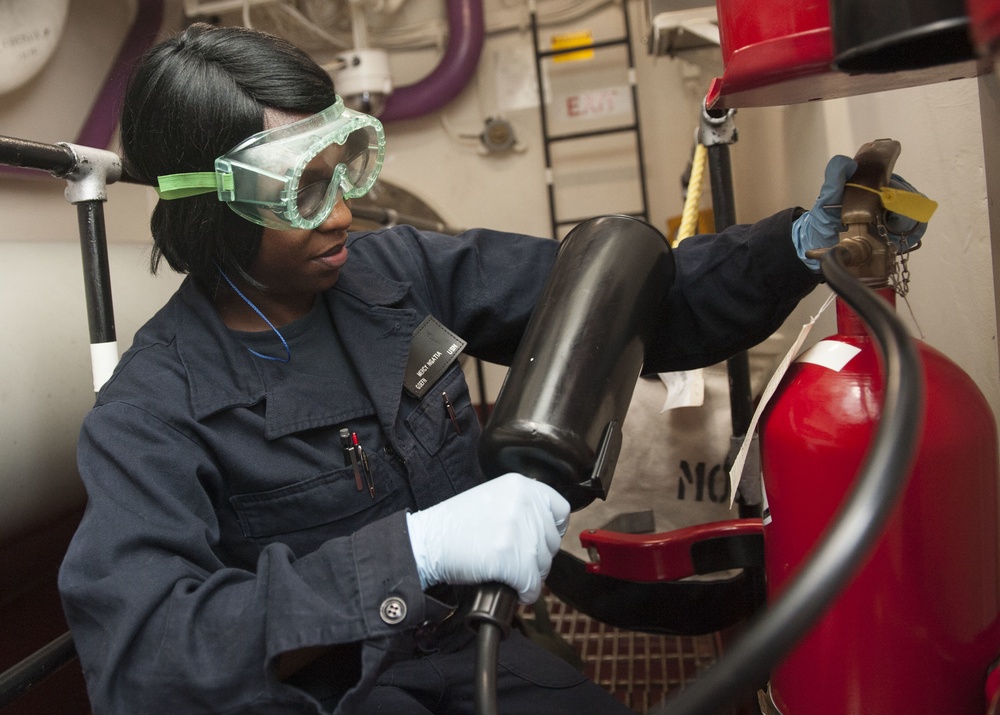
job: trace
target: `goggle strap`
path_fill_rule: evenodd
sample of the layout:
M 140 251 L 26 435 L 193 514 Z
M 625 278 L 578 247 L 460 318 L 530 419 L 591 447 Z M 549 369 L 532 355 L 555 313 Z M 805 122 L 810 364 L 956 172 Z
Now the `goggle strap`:
M 195 172 L 172 174 L 158 177 L 157 193 L 161 199 L 168 200 L 183 198 L 207 193 L 227 191 L 232 193 L 234 186 L 233 174 L 229 173 L 220 173 L 214 172 Z

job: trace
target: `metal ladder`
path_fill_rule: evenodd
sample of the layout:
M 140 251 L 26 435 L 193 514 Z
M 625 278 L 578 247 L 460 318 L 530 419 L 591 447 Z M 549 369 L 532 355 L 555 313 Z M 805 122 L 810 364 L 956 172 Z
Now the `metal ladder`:
M 557 207 L 552 150 L 552 144 L 566 143 L 600 136 L 633 133 L 635 154 L 640 192 L 640 210 L 621 213 L 649 221 L 647 182 L 643 156 L 643 145 L 639 119 L 639 107 L 635 67 L 628 7 L 628 0 L 620 0 L 618 4 L 621 10 L 624 31 L 621 37 L 558 49 L 542 49 L 539 44 L 539 26 L 536 8 L 531 4 L 530 16 L 535 56 L 536 75 L 539 94 L 540 119 L 544 151 L 545 171 L 552 236 L 558 239 L 560 227 L 575 225 L 593 216 L 585 216 L 572 218 L 560 216 Z M 546 106 L 543 65 L 546 60 L 590 50 L 597 51 L 615 47 L 624 47 L 627 55 L 628 83 L 630 88 L 632 121 L 626 124 L 590 131 L 553 134 L 550 129 L 550 120 Z

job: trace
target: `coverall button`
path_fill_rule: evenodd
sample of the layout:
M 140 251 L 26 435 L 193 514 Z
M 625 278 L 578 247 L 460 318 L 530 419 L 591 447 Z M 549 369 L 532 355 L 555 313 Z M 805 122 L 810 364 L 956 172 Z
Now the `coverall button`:
M 406 618 L 407 608 L 405 602 L 401 599 L 397 597 L 388 597 L 382 603 L 380 609 L 380 616 L 385 623 L 392 625 L 402 622 Z

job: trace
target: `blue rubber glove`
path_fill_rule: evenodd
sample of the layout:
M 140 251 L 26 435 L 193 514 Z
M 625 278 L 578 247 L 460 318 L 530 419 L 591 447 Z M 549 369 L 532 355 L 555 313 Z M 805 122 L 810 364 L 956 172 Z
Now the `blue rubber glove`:
M 843 199 L 844 185 L 857 169 L 857 163 L 851 158 L 837 154 L 828 162 L 822 187 L 812 209 L 795 220 L 792 227 L 792 239 L 798 256 L 812 270 L 819 271 L 819 260 L 806 257 L 806 251 L 831 247 L 838 242 L 841 225 L 841 206 Z M 907 251 L 917 248 L 928 225 L 888 211 L 884 220 L 889 236 L 899 248 L 901 237 L 906 236 Z M 893 173 L 889 186 L 913 192 L 920 193 L 901 177 Z
M 927 223 L 921 223 L 914 219 L 890 211 L 886 213 L 885 222 L 886 228 L 892 238 L 899 244 L 899 237 L 906 236 L 908 250 L 912 250 L 918 247 L 927 227 Z M 921 193 L 898 174 L 892 174 L 888 186 L 914 193 Z
M 510 472 L 423 510 L 407 514 L 410 540 L 423 589 L 438 583 L 461 584 L 504 583 L 517 590 L 521 603 L 534 603 L 541 594 L 542 585 L 568 526 L 570 507 L 566 499 L 548 485 Z

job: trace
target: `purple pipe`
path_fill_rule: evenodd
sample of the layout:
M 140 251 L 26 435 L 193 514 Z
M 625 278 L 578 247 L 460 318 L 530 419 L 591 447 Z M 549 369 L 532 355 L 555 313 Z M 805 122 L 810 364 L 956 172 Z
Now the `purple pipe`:
M 446 0 L 449 32 L 447 48 L 438 66 L 423 80 L 394 90 L 387 99 L 386 107 L 378 118 L 383 122 L 415 118 L 441 107 L 454 98 L 462 91 L 475 72 L 484 42 L 485 28 L 482 0 Z
M 164 0 L 140 0 L 136 16 L 116 57 L 110 73 L 93 105 L 76 141 L 79 145 L 103 148 L 108 146 L 113 136 L 129 76 L 136 62 L 153 43 L 161 26 L 164 12 Z

